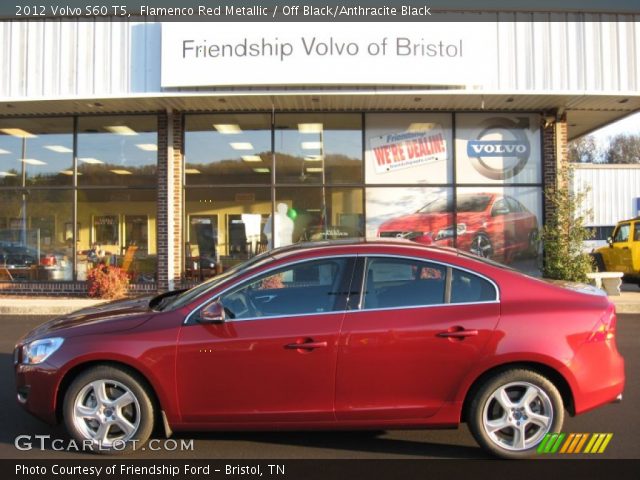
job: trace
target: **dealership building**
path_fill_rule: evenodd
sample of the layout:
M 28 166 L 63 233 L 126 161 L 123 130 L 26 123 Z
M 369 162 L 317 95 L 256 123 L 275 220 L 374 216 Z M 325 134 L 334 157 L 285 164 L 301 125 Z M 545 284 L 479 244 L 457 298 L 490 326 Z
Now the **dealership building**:
M 557 181 L 559 168 L 567 160 L 567 141 L 640 110 L 640 15 L 556 13 L 474 14 L 461 23 L 209 23 L 93 21 L 5 21 L 0 26 L 0 294 L 84 294 L 88 272 L 100 263 L 119 265 L 130 275 L 132 292 L 164 290 L 190 285 L 271 248 L 301 241 L 358 237 L 401 237 L 428 244 L 456 246 L 532 272 L 537 267 L 537 234 L 550 213 L 542 191 Z

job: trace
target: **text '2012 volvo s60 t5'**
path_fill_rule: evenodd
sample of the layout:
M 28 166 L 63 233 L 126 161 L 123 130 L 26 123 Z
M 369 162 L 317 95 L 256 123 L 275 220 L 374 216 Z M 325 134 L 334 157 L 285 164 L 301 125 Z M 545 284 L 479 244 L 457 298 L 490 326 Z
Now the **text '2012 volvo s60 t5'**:
M 550 284 L 462 252 L 397 240 L 308 243 L 272 250 L 191 289 L 166 293 L 160 296 L 115 302 L 49 321 L 27 334 L 15 347 L 15 365 L 18 401 L 31 413 L 51 424 L 63 420 L 73 438 L 106 450 L 148 440 L 155 422 L 170 431 L 261 429 L 451 428 L 466 421 L 480 446 L 502 457 L 525 457 L 534 452 L 547 433 L 560 431 L 566 410 L 572 416 L 620 399 L 624 385 L 624 365 L 616 347 L 616 314 L 607 297 L 592 290 L 577 291 Z

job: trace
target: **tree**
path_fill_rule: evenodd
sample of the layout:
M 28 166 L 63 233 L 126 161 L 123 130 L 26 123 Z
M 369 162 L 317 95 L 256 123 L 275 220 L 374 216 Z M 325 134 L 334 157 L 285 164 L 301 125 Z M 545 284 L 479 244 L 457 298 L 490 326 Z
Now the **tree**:
M 607 163 L 625 164 L 640 163 L 640 134 L 619 134 L 611 139 L 607 150 L 606 151 L 605 156 Z
M 568 151 L 569 161 L 576 163 L 595 163 L 602 162 L 603 153 L 594 136 L 585 136 L 568 143 Z
M 572 173 L 571 167 L 560 168 L 557 186 L 549 187 L 545 190 L 545 196 L 550 207 L 545 225 L 542 230 L 541 238 L 544 246 L 544 255 L 543 274 L 544 278 L 581 282 L 587 282 L 587 274 L 593 270 L 591 257 L 583 251 L 583 242 L 591 237 L 592 232 L 584 227 L 585 217 L 588 213 L 581 213 L 580 207 L 583 203 L 586 192 L 572 192 L 570 188 Z

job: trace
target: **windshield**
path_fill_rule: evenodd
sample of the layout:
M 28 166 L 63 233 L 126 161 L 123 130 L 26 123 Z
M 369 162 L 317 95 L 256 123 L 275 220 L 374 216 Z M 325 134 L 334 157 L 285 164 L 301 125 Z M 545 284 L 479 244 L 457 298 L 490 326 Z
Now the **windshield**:
M 249 269 L 254 267 L 271 257 L 272 252 L 265 252 L 235 266 L 227 270 L 223 273 L 200 284 L 173 297 L 168 298 L 157 308 L 160 310 L 167 310 L 180 308 L 186 305 L 204 293 L 212 289 L 222 282 Z
M 486 210 L 492 196 L 485 194 L 462 194 L 457 196 L 456 203 L 457 210 L 460 212 L 480 212 Z M 416 213 L 447 213 L 453 211 L 453 199 L 441 196 L 428 203 Z

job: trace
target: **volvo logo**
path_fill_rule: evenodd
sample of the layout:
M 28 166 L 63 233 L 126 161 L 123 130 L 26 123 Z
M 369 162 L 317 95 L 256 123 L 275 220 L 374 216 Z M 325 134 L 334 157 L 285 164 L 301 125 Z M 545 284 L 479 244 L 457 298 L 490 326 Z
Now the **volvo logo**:
M 472 165 L 481 175 L 494 180 L 504 180 L 515 176 L 525 167 L 530 155 L 530 145 L 526 131 L 529 127 L 529 119 L 525 117 L 512 120 L 502 117 L 493 117 L 482 122 L 482 128 L 478 133 L 475 140 L 469 140 L 467 144 L 467 153 Z

